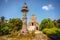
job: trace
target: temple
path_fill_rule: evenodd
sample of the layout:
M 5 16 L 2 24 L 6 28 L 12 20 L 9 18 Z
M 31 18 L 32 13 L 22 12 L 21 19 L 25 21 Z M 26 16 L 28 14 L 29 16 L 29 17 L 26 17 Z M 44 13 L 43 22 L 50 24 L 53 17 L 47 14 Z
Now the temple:
M 37 19 L 35 15 L 33 13 L 28 24 L 28 28 L 29 32 L 38 30 L 39 28 L 39 24 L 37 23 Z
M 22 22 L 22 26 L 21 33 L 27 33 L 33 31 L 35 31 L 39 29 L 39 24 L 38 24 L 36 19 L 37 19 L 35 15 L 33 13 L 28 24 L 27 26 L 27 12 L 29 11 L 27 6 L 25 2 L 24 4 L 21 11 L 23 13 Z

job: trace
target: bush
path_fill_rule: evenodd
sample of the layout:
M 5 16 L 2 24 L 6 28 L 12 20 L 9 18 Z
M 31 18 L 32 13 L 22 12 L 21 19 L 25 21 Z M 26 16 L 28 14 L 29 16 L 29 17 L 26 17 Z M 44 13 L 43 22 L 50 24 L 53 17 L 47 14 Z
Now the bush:
M 55 27 L 49 29 L 47 28 L 46 27 L 43 31 L 47 36 L 48 34 L 48 37 L 52 38 L 54 40 L 55 39 L 56 40 L 60 40 L 60 29 Z

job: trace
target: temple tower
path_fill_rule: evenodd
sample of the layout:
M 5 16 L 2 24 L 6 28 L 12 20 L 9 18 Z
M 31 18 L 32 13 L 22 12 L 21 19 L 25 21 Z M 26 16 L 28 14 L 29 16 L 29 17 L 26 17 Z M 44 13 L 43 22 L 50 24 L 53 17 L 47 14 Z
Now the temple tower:
M 27 6 L 25 2 L 24 4 L 21 11 L 23 13 L 22 24 L 22 28 L 21 33 L 27 33 L 27 12 L 29 11 Z
M 28 28 L 27 26 L 29 32 L 39 30 L 39 24 L 38 24 L 36 16 L 33 14 L 32 15 L 28 24 Z

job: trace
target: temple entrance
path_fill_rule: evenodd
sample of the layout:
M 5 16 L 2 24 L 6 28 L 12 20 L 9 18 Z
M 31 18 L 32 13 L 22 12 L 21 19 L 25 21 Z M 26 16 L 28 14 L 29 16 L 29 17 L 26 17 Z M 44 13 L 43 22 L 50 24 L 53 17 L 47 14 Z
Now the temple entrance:
M 34 26 L 34 23 L 32 23 L 32 26 Z
M 38 27 L 36 27 L 36 30 L 38 30 Z

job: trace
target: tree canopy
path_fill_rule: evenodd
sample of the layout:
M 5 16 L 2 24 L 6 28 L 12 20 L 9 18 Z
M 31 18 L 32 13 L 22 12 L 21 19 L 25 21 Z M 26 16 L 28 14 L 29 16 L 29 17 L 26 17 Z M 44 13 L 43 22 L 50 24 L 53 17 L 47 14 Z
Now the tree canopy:
M 54 27 L 54 24 L 50 18 L 46 18 L 48 19 L 43 19 L 41 22 L 39 29 L 39 30 L 43 30 L 45 28 L 50 28 Z
M 39 31 L 40 30 L 49 37 L 53 39 L 54 40 L 60 40 L 60 19 L 56 20 L 54 20 L 52 21 L 51 19 L 47 18 L 48 19 L 43 19 L 39 27 Z
M 16 30 L 20 30 L 22 27 L 22 20 L 19 18 L 11 18 L 7 21 L 6 21 L 4 16 L 3 15 L 0 19 L 0 35 L 5 35 L 10 33 L 11 31 Z
M 22 27 L 22 20 L 18 18 L 10 18 L 8 22 L 8 25 L 11 29 L 16 30 L 20 30 Z

